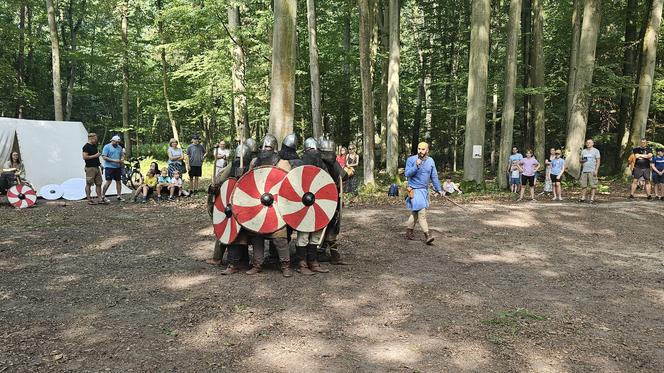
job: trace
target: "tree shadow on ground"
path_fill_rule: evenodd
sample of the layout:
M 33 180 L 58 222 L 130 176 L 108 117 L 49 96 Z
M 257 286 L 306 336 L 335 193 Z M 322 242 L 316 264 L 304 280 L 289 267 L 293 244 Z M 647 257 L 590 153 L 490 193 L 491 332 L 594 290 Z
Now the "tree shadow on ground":
M 463 211 L 457 208 L 432 208 L 428 222 L 437 234 L 436 246 L 401 239 L 406 211 L 393 207 L 346 210 L 341 246 L 352 266 L 332 267 L 330 273 L 286 279 L 272 269 L 256 276 L 220 276 L 220 269 L 201 262 L 212 253 L 213 238 L 202 200 L 160 205 L 134 205 L 126 203 L 90 207 L 84 204 L 48 205 L 23 211 L 0 208 L 0 213 L 9 219 L 0 229 L 0 370 L 177 371 L 500 371 L 663 371 L 663 256 L 655 245 L 664 240 L 664 233 L 652 228 L 664 223 L 660 207 L 648 204 L 582 206 L 574 204 L 472 204 Z M 634 216 L 649 216 L 645 223 Z

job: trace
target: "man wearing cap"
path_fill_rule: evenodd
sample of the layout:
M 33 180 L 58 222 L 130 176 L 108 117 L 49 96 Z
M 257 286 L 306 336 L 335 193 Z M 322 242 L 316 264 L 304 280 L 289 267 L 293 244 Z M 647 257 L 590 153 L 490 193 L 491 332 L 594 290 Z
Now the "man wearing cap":
M 104 171 L 106 183 L 104 184 L 102 194 L 102 201 L 109 202 L 105 197 L 107 191 L 112 181 L 115 181 L 118 201 L 123 201 L 121 194 L 121 167 L 124 161 L 123 156 L 123 149 L 119 144 L 121 139 L 117 134 L 111 138 L 111 142 L 103 147 L 101 155 L 104 162 Z
M 434 188 L 438 195 L 443 195 L 434 160 L 428 157 L 429 145 L 425 142 L 418 143 L 418 153 L 408 158 L 405 169 L 405 175 L 408 179 L 408 196 L 406 199 L 406 206 L 411 212 L 407 223 L 406 240 L 414 240 L 414 225 L 418 221 L 425 235 L 425 243 L 428 245 L 432 244 L 434 237 L 430 234 L 426 217 L 426 210 L 429 206 L 429 182 L 433 184 Z
M 192 194 L 198 192 L 199 183 L 199 179 L 202 174 L 202 166 L 206 153 L 204 146 L 200 144 L 200 136 L 195 134 L 192 138 L 192 144 L 189 145 L 186 150 L 189 160 L 189 186 L 190 188 L 189 193 Z
M 92 205 L 96 204 L 99 202 L 103 203 L 105 201 L 102 197 L 102 180 L 101 163 L 99 159 L 101 155 L 97 148 L 98 139 L 96 133 L 88 133 L 88 142 L 83 147 L 82 152 L 82 156 L 85 162 L 86 185 L 85 190 L 88 203 Z M 91 185 L 95 185 L 96 189 L 96 193 L 98 201 L 93 200 L 91 197 Z

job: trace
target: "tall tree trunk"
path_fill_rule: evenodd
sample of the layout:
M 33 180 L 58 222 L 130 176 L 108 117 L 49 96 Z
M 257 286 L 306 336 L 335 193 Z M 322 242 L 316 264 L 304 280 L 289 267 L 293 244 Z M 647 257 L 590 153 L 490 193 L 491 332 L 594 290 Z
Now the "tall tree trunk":
M 370 51 L 371 26 L 369 0 L 358 0 L 359 14 L 359 34 L 360 70 L 362 90 L 363 135 L 363 140 L 364 184 L 374 184 L 374 131 L 372 77 L 370 67 Z
M 238 6 L 230 6 L 227 11 L 228 15 L 228 28 L 233 38 L 234 43 L 231 52 L 233 57 L 232 78 L 233 97 L 232 112 L 232 122 L 235 127 L 235 138 L 240 142 L 249 137 L 248 115 L 245 82 L 246 57 L 237 31 L 241 24 L 240 17 L 240 11 Z
M 517 77 L 517 56 L 522 4 L 521 0 L 511 0 L 509 11 L 507 51 L 506 56 L 505 70 L 506 74 L 504 86 L 503 109 L 501 120 L 501 140 L 499 162 L 498 182 L 500 187 L 504 189 L 508 187 L 508 181 L 506 173 L 508 169 L 509 165 L 508 161 L 513 143 L 513 129 L 515 109 L 515 92 Z
M 178 142 L 180 141 L 178 128 L 171 109 L 168 91 L 169 80 L 168 77 L 168 68 L 166 56 L 166 51 L 163 46 L 160 51 L 160 56 L 162 64 L 162 85 L 165 102 L 167 113 L 173 136 Z M 158 33 L 162 44 L 165 43 L 165 39 L 163 31 L 163 21 L 159 20 L 158 23 Z M 157 0 L 157 9 L 161 14 L 162 6 L 162 0 Z
M 634 81 L 634 65 L 636 61 L 637 42 L 636 11 L 638 4 L 638 0 L 628 0 L 625 10 L 625 28 L 622 76 L 630 82 Z M 619 150 L 615 165 L 615 170 L 620 170 L 622 165 L 622 160 L 624 156 L 625 148 L 628 142 L 630 130 L 629 125 L 630 112 L 634 89 L 628 86 L 624 86 L 621 91 L 621 96 L 618 123 L 618 135 L 616 139 L 616 144 Z
M 418 86 L 416 102 L 415 114 L 412 132 L 411 145 L 411 154 L 417 154 L 417 146 L 420 141 L 421 122 L 423 101 L 425 92 L 424 91 L 424 83 L 425 73 L 423 53 L 422 49 L 418 46 L 418 51 L 419 73 Z
M 350 121 L 351 91 L 350 55 L 351 51 L 350 16 L 350 9 L 352 5 L 348 2 L 344 1 L 344 7 L 345 5 L 343 24 L 344 29 L 343 30 L 343 72 L 342 85 L 340 115 L 340 121 L 335 126 L 337 137 L 340 141 L 341 144 L 346 144 L 350 139 Z
M 532 30 L 532 0 L 524 0 L 522 15 L 522 39 L 523 44 L 522 48 L 523 66 L 523 75 L 522 88 L 527 89 L 531 86 L 530 77 L 531 62 L 530 59 L 530 49 Z M 522 96 L 523 100 L 523 126 L 522 130 L 524 147 L 527 149 L 531 149 L 533 144 L 533 131 L 531 117 L 531 103 L 529 94 L 524 93 Z
M 494 172 L 497 170 L 495 169 L 496 163 L 496 137 L 498 117 L 498 84 L 494 83 L 493 87 L 492 104 L 492 119 L 491 124 L 490 155 L 490 169 Z
M 25 72 L 25 31 L 26 11 L 27 5 L 20 3 L 19 22 L 19 39 L 18 52 L 16 64 L 17 80 L 17 86 L 18 90 L 15 114 L 16 118 L 23 118 L 24 102 Z
M 568 73 L 567 92 L 566 122 L 568 127 L 570 127 L 571 115 L 573 107 L 576 82 L 576 75 L 578 68 L 578 55 L 581 31 L 581 16 L 583 9 L 582 0 L 574 0 L 573 6 L 572 23 L 572 34 L 570 58 Z
M 52 0 L 46 0 L 47 12 L 51 43 L 52 65 L 52 81 L 53 89 L 54 111 L 54 117 L 56 121 L 64 121 L 62 101 L 62 95 L 60 71 L 60 54 L 58 33 L 55 16 L 55 11 Z
M 268 132 L 276 137 L 280 144 L 284 137 L 293 132 L 295 93 L 296 51 L 297 40 L 296 35 L 296 22 L 297 0 L 274 0 L 274 23 L 273 40 L 271 86 L 270 116 Z
M 542 0 L 533 0 L 533 27 L 531 51 L 531 61 L 532 65 L 531 74 L 531 84 L 533 88 L 541 90 L 545 88 L 544 55 L 543 24 L 544 22 Z M 536 93 L 531 98 L 532 105 L 534 116 L 534 148 L 536 157 L 542 162 L 544 161 L 545 151 L 545 98 L 543 93 Z
M 464 180 L 480 183 L 484 182 L 484 169 L 483 152 L 485 136 L 486 114 L 486 101 L 488 66 L 490 17 L 491 7 L 491 0 L 475 0 L 472 4 L 471 31 L 469 62 L 468 91 L 464 156 Z
M 579 158 L 586 134 L 587 123 L 590 99 L 589 92 L 591 86 L 594 71 L 596 47 L 601 18 L 601 0 L 585 0 L 582 27 L 578 55 L 578 62 L 573 99 L 573 109 L 567 135 L 565 150 L 566 154 L 566 168 L 568 173 L 575 177 L 579 177 L 580 167 Z
M 124 142 L 127 155 L 131 155 L 132 151 L 131 140 L 131 134 L 129 120 L 129 95 L 128 91 L 129 77 L 129 59 L 128 22 L 129 0 L 124 0 L 122 6 L 121 12 L 122 16 L 121 24 L 121 28 L 123 47 L 122 69 L 123 81 L 122 108 L 122 116 L 123 126 Z
M 73 56 L 68 59 L 66 64 L 67 74 L 67 82 L 66 99 L 64 115 L 67 122 L 71 119 L 73 107 L 73 95 L 77 70 L 77 62 L 74 56 L 77 51 L 77 38 L 85 16 L 86 10 L 86 1 L 82 0 L 79 11 L 80 15 L 75 23 L 74 20 L 74 9 L 72 1 L 69 4 L 69 8 L 67 14 L 67 21 L 70 29 L 69 36 L 69 53 Z
M 390 14 L 389 18 L 390 30 L 389 39 L 390 47 L 388 73 L 388 113 L 387 136 L 387 151 L 386 168 L 387 172 L 390 177 L 396 177 L 398 169 L 399 149 L 399 137 L 398 132 L 399 122 L 399 91 L 400 51 L 400 19 L 399 0 L 390 0 L 389 5 L 389 10 Z
M 384 166 L 387 158 L 387 118 L 388 96 L 388 84 L 389 62 L 389 5 L 385 3 L 390 0 L 382 0 L 382 16 L 381 39 L 381 43 L 383 54 L 381 72 L 380 95 L 380 140 L 381 164 Z
M 309 59 L 311 82 L 311 102 L 313 132 L 314 138 L 317 138 L 323 134 L 322 125 L 321 104 L 320 81 L 320 77 L 318 59 L 317 34 L 316 29 L 316 16 L 314 0 L 307 0 L 307 11 L 309 42 Z
M 646 132 L 647 122 L 654 81 L 654 77 L 659 30 L 661 23 L 662 11 L 664 0 L 652 0 L 652 6 L 650 11 L 650 15 L 643 41 L 643 45 L 641 53 L 642 67 L 640 72 L 638 89 L 636 99 L 636 104 L 631 127 L 630 141 L 628 148 L 639 142 L 640 138 L 645 138 Z

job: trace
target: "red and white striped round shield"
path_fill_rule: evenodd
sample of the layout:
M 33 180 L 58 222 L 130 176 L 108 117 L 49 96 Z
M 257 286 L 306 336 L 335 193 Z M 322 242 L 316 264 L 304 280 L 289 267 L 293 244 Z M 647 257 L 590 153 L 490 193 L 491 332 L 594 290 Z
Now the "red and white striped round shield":
M 275 205 L 279 198 L 278 193 L 279 188 L 287 173 L 285 170 L 272 166 L 256 167 L 248 172 L 239 179 L 235 187 L 231 196 L 232 212 L 235 217 L 241 226 L 251 231 L 264 234 L 273 233 L 283 228 L 286 224 L 276 208 Z
M 32 206 L 35 204 L 37 197 L 36 192 L 31 188 L 25 185 L 16 185 L 7 190 L 7 197 L 10 203 L 14 206 L 18 208 L 27 208 Z
M 219 193 L 215 196 L 213 212 L 213 224 L 214 232 L 218 240 L 224 244 L 229 244 L 233 242 L 238 235 L 241 228 L 239 224 L 233 215 L 230 199 L 233 189 L 237 182 L 235 178 L 229 178 L 221 185 Z
M 285 222 L 295 230 L 302 232 L 313 232 L 324 228 L 331 220 L 335 212 L 338 201 L 338 193 L 335 183 L 329 174 L 320 168 L 308 165 L 292 169 L 281 184 L 277 206 Z

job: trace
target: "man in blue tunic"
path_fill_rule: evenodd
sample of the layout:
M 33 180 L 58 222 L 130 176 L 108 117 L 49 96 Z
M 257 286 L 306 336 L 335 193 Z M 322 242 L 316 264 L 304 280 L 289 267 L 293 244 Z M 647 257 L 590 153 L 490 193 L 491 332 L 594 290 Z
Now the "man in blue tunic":
M 425 243 L 431 245 L 435 238 L 429 233 L 428 224 L 426 218 L 426 210 L 429 206 L 429 182 L 431 182 L 438 195 L 442 195 L 442 191 L 437 172 L 434 160 L 428 156 L 429 146 L 425 141 L 418 144 L 418 154 L 409 157 L 406 162 L 405 175 L 408 179 L 408 196 L 406 199 L 406 206 L 411 212 L 407 225 L 406 239 L 410 240 L 414 240 L 414 226 L 418 221 L 425 235 Z

